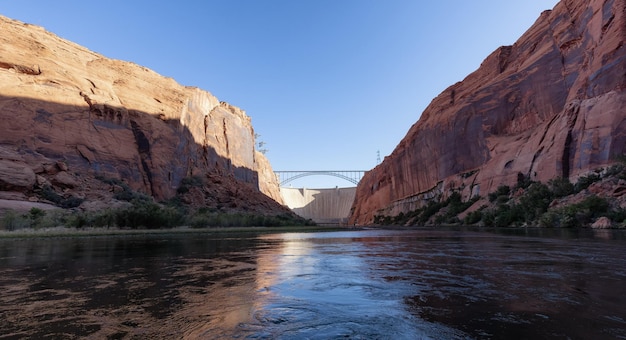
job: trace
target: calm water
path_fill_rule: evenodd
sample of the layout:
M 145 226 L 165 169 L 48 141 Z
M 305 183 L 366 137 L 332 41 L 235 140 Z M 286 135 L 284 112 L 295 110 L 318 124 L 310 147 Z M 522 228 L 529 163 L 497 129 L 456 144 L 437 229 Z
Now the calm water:
M 29 338 L 175 339 L 180 338 L 338 339 L 541 339 L 626 339 L 626 235 L 622 232 L 515 230 L 506 234 L 493 232 L 424 230 L 412 231 L 369 230 L 348 232 L 225 235 L 185 234 L 121 237 L 98 237 L 0 240 L 0 339 Z

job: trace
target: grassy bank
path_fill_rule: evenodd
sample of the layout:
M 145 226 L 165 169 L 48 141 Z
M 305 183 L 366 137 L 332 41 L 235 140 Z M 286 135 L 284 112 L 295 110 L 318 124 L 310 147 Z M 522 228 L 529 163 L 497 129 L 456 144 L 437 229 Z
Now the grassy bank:
M 43 230 L 52 230 L 58 227 L 64 227 L 69 230 L 123 230 L 127 233 L 131 230 L 163 229 L 172 230 L 180 226 L 188 226 L 195 229 L 243 227 L 267 227 L 316 226 L 313 221 L 302 218 L 288 210 L 268 209 L 259 211 L 245 206 L 240 207 L 222 204 L 192 204 L 184 196 L 192 189 L 199 190 L 205 186 L 205 181 L 198 176 L 185 179 L 174 197 L 162 202 L 155 202 L 153 198 L 145 194 L 134 191 L 121 180 L 97 176 L 102 183 L 112 186 L 111 190 L 115 192 L 106 209 L 89 210 L 81 208 L 84 200 L 74 200 L 70 204 L 62 200 L 62 196 L 50 187 L 45 187 L 38 193 L 42 202 L 56 205 L 59 209 L 47 210 L 35 206 L 28 211 L 6 210 L 0 212 L 0 231 L 4 230 L 12 232 L 27 229 L 36 231 Z
M 153 197 L 133 190 L 122 180 L 99 175 L 95 177 L 113 194 L 100 202 L 87 202 L 83 199 L 74 199 L 71 195 L 67 196 L 51 186 L 45 186 L 34 191 L 38 197 L 37 201 L 58 209 L 49 209 L 43 206 L 35 206 L 26 211 L 15 206 L 7 205 L 8 210 L 0 210 L 0 232 L 4 231 L 14 233 L 20 231 L 24 234 L 44 234 L 52 231 L 66 233 L 101 233 L 106 230 L 106 234 L 117 233 L 145 233 L 149 230 L 164 230 L 186 229 L 179 226 L 186 226 L 193 229 L 247 228 L 262 227 L 266 228 L 283 227 L 306 227 L 315 226 L 314 221 L 305 219 L 286 209 L 253 201 L 248 207 L 245 200 L 235 202 L 210 196 L 210 187 L 212 183 L 207 183 L 207 178 L 198 176 L 185 178 L 178 189 L 176 195 L 167 200 L 156 202 Z M 197 196 L 189 194 L 193 191 Z
M 337 226 L 286 226 L 264 227 L 226 227 L 204 228 L 192 228 L 186 227 L 182 227 L 155 229 L 130 229 L 108 228 L 83 228 L 79 229 L 75 228 L 59 227 L 34 229 L 32 228 L 26 228 L 14 231 L 0 230 L 0 239 L 38 238 L 57 237 L 118 236 L 164 235 L 167 234 L 197 234 L 208 235 L 215 234 L 220 235 L 224 234 L 245 233 L 255 234 L 270 233 L 287 233 L 310 232 L 340 231 L 345 230 L 355 230 L 355 228 L 349 228 Z

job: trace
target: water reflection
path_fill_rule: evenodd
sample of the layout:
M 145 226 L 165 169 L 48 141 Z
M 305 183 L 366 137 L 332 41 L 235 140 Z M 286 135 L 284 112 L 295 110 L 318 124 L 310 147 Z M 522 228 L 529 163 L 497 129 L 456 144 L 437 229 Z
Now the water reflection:
M 245 296 L 254 292 L 256 262 L 246 249 L 254 249 L 255 239 L 246 238 L 233 240 L 228 238 L 210 239 L 199 237 L 164 236 L 119 238 L 111 237 L 4 241 L 1 248 L 0 315 L 4 321 L 0 326 L 0 333 L 10 337 L 41 338 L 47 336 L 58 337 L 67 334 L 100 338 L 146 337 L 169 338 L 187 334 L 193 336 L 204 328 L 210 329 L 212 322 L 219 322 L 220 326 L 238 322 L 238 315 L 246 314 L 246 307 L 252 299 Z
M 308 234 L 287 234 L 262 236 L 261 240 L 281 240 L 283 244 L 274 251 L 261 253 L 258 259 L 259 273 L 267 280 L 264 288 L 268 293 L 259 309 L 255 314 L 256 321 L 248 326 L 252 329 L 258 329 L 258 335 L 270 338 L 313 338 L 318 339 L 341 338 L 412 338 L 419 334 L 425 334 L 418 326 L 417 320 L 401 306 L 401 295 L 388 288 L 384 281 L 367 276 L 368 268 L 363 256 L 366 252 L 365 245 L 357 241 L 353 233 L 319 233 L 314 235 Z M 269 264 L 270 270 L 264 270 L 264 264 Z
M 467 230 L 367 231 L 320 233 L 213 235 L 204 234 L 0 240 L 0 338 L 73 338 L 78 337 L 124 339 L 155 338 L 269 338 L 273 339 L 382 338 L 406 339 L 423 338 L 626 338 L 626 261 L 623 256 L 626 245 L 625 233 L 617 231 L 563 231 L 532 229 L 481 231 Z

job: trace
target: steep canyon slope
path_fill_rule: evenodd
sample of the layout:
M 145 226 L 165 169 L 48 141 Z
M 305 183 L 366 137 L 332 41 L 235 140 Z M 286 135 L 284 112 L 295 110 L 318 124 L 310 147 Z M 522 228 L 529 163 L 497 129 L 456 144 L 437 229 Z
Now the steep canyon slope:
M 218 99 L 204 90 L 183 86 L 144 67 L 128 62 L 109 59 L 37 27 L 0 16 L 0 121 L 0 200 L 43 201 L 40 193 L 43 188 L 67 199 L 74 198 L 90 203 L 107 202 L 120 187 L 110 183 L 123 183 L 135 191 L 163 200 L 173 197 L 185 179 L 201 178 L 208 183 L 204 193 L 193 189 L 187 197 L 188 203 L 202 204 L 267 213 L 283 213 L 287 210 L 279 204 L 280 196 L 278 184 L 267 159 L 255 149 L 254 133 L 250 118 L 240 109 Z
M 364 224 L 371 223 L 375 215 L 392 216 L 418 208 L 431 198 L 449 195 L 453 191 L 459 191 L 465 199 L 477 195 L 485 196 L 501 185 L 513 185 L 520 174 L 532 180 L 545 182 L 552 178 L 561 177 L 573 179 L 593 169 L 609 164 L 624 153 L 626 145 L 626 46 L 626 0 L 562 0 L 552 10 L 544 11 L 530 29 L 511 46 L 500 47 L 485 59 L 478 69 L 463 80 L 449 87 L 432 101 L 393 152 L 378 166 L 367 173 L 359 184 L 351 215 L 351 223 Z

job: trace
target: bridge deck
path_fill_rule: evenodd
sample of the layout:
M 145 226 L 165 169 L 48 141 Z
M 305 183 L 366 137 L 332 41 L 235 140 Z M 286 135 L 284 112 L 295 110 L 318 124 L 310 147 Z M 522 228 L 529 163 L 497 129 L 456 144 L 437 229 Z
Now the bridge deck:
M 310 176 L 322 175 L 338 177 L 357 185 L 363 176 L 366 171 L 364 170 L 296 170 L 290 171 L 274 171 L 281 186 L 283 186 L 288 183 L 299 178 Z

